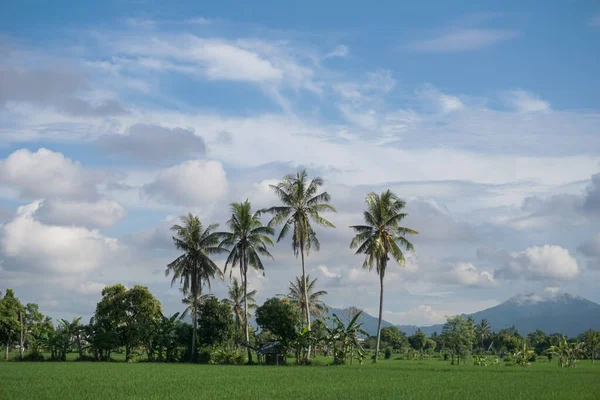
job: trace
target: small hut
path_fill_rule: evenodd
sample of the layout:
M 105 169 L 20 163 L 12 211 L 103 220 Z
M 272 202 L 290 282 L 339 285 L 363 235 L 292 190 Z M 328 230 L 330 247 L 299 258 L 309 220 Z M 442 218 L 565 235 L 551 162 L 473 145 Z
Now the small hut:
M 280 342 L 274 341 L 276 342 L 269 342 L 261 343 L 256 349 L 259 364 L 261 363 L 261 359 L 263 359 L 265 365 L 280 365 L 286 363 L 285 351 L 283 346 Z

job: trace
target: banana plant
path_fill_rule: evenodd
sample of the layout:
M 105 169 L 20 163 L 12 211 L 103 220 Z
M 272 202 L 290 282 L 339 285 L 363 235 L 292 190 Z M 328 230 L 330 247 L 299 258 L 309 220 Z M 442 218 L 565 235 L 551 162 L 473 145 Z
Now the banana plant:
M 527 343 L 528 342 L 524 340 L 521 344 L 519 350 L 519 351 L 514 354 L 514 359 L 516 360 L 516 364 L 523 366 L 531 366 L 530 360 L 531 360 L 533 353 L 534 355 L 534 350 L 530 349 Z
M 333 346 L 334 360 L 334 364 L 344 364 L 349 354 L 351 363 L 353 362 L 354 351 L 356 351 L 358 357 L 361 362 L 364 357 L 364 350 L 358 338 L 358 334 L 369 335 L 362 327 L 363 323 L 357 322 L 363 311 L 359 311 L 346 326 L 335 313 L 330 320 L 334 323 L 333 327 L 327 327 L 327 341 Z

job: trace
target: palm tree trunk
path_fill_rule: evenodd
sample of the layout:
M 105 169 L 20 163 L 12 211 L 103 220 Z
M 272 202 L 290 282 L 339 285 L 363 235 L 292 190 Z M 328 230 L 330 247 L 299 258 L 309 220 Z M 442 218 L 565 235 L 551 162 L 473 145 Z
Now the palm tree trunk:
M 376 344 L 375 363 L 379 362 L 378 361 L 380 344 L 381 332 L 382 315 L 383 309 L 384 281 L 384 274 L 386 261 L 382 260 L 382 264 L 380 267 L 379 275 L 380 277 L 380 292 L 379 311 L 378 322 L 377 335 Z
M 20 354 L 20 358 L 21 362 L 23 360 L 24 344 L 24 331 L 23 316 L 23 312 L 21 311 L 19 311 L 20 323 L 20 348 L 19 352 Z
M 193 324 L 192 338 L 191 349 L 191 362 L 195 362 L 196 358 L 195 356 L 196 352 L 196 345 L 197 323 L 198 308 L 197 299 L 197 279 L 198 281 L 197 273 L 195 265 L 193 271 L 192 284 L 193 306 L 193 312 L 192 316 Z
M 302 267 L 303 290 L 305 313 L 306 322 L 309 332 L 311 329 L 310 312 L 309 305 L 307 287 L 307 282 L 305 268 L 304 247 L 304 243 L 301 239 L 300 244 Z M 306 356 L 306 362 L 310 359 L 311 348 L 309 344 L 307 351 Z
M 6 340 L 5 349 L 5 361 L 8 361 L 9 357 L 9 349 L 10 343 L 8 339 Z
M 247 274 L 248 264 L 247 266 L 248 261 L 245 254 L 243 254 L 242 257 L 244 261 L 244 267 L 243 271 L 244 275 L 243 283 L 244 289 L 244 316 L 245 336 L 245 340 L 247 344 L 248 365 L 252 363 L 252 352 L 250 347 L 249 338 L 248 310 L 247 297 Z

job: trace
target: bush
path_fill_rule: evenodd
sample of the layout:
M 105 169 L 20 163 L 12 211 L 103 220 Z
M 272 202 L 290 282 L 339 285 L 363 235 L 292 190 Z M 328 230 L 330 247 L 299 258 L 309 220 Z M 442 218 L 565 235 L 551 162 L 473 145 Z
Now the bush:
M 392 355 L 392 352 L 390 348 L 389 347 L 385 349 L 384 358 L 386 359 L 390 359 Z
M 227 347 L 217 348 L 211 353 L 209 363 L 213 362 L 217 364 L 238 365 L 244 364 L 246 360 L 243 354 L 241 354 L 231 348 Z

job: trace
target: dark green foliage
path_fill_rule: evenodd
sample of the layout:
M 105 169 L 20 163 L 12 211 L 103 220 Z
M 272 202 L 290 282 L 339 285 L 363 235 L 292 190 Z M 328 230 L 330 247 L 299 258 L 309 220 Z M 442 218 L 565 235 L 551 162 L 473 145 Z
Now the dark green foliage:
M 274 298 L 270 298 L 261 306 L 256 309 L 256 322 L 262 329 L 269 332 L 286 347 L 290 346 L 296 337 L 296 332 L 301 323 L 301 316 L 299 308 L 287 299 Z
M 384 358 L 387 360 L 391 358 L 392 354 L 392 352 L 390 348 L 388 346 L 385 350 L 385 354 Z
M 233 319 L 233 313 L 230 305 L 226 300 L 220 301 L 215 296 L 210 296 L 200 305 L 198 318 L 199 326 L 199 340 L 201 345 L 213 346 L 226 344 L 233 339 L 235 330 L 235 323 Z

